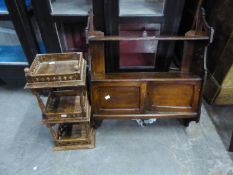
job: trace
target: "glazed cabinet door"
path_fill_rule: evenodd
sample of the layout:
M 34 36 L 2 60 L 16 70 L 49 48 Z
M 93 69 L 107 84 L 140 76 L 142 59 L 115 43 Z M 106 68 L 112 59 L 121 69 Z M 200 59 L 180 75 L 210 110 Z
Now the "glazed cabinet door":
M 198 112 L 200 97 L 200 93 L 201 89 L 200 82 L 191 82 L 189 83 L 149 83 L 148 88 L 148 109 L 149 111 L 162 112 Z
M 92 106 L 95 108 L 93 109 L 95 114 L 135 114 L 142 113 L 144 110 L 144 104 L 146 93 L 146 84 L 142 83 L 132 82 L 107 82 L 105 83 L 93 83 L 92 90 Z

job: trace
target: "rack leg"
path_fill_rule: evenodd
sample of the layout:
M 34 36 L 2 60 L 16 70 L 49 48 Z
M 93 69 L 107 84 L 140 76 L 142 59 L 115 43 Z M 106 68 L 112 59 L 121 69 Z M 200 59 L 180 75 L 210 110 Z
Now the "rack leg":
M 83 117 L 84 116 L 86 115 L 85 110 L 85 100 L 86 92 L 85 94 L 86 90 L 82 89 L 80 95 L 80 103 Z

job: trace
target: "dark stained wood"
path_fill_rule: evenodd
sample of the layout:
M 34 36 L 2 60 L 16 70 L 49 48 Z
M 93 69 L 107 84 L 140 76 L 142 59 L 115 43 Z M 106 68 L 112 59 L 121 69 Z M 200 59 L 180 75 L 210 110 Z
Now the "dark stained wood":
M 105 60 L 104 54 L 105 56 L 104 51 L 104 43 L 94 43 L 90 46 L 91 60 L 92 60 L 91 63 L 92 75 L 96 76 L 100 75 L 104 75 L 105 73 L 105 69 L 104 58 Z M 98 54 L 95 54 L 96 53 Z
M 191 111 L 195 111 L 197 108 L 194 97 L 198 96 L 199 92 L 195 92 L 195 87 L 196 85 L 192 83 L 190 84 L 186 83 L 178 84 L 174 84 L 162 83 L 160 84 L 152 83 L 149 85 L 149 89 L 148 91 L 149 95 L 148 99 L 150 102 L 150 110 L 154 111 L 167 112 L 172 112 L 181 111 L 179 112 L 185 111 L 189 112 Z
M 139 97 L 141 97 L 142 89 L 142 85 L 139 83 L 135 82 L 131 82 L 122 84 L 121 82 L 108 83 L 104 83 L 103 82 L 99 83 L 96 83 L 92 85 L 92 99 L 94 99 L 92 105 L 94 106 L 93 111 L 95 113 L 109 113 L 107 114 L 116 113 L 139 113 L 142 105 L 145 102 Z
M 160 119 L 183 119 L 189 121 L 187 122 L 196 121 L 197 119 L 197 113 L 193 112 L 185 112 L 167 113 L 153 112 L 155 113 L 139 114 L 95 114 L 94 112 L 93 116 L 94 120 L 98 120 L 96 121 L 107 119 L 117 119 L 121 120 L 136 119 L 149 119 L 153 118 Z
M 97 0 L 92 0 L 93 8 L 93 13 L 95 14 L 95 18 L 94 25 L 96 29 L 97 30 L 101 31 L 105 31 L 105 21 L 104 6 L 104 0 L 100 0 L 96 1 Z
M 202 90 L 204 79 L 206 51 L 208 44 L 212 42 L 212 37 L 213 33 L 202 16 L 199 15 L 198 18 L 199 22 L 198 22 L 195 30 L 188 31 L 185 36 L 178 36 L 174 35 L 168 36 L 138 37 L 109 36 L 99 35 L 95 35 L 96 31 L 87 32 L 88 42 L 90 46 L 91 66 L 91 102 L 93 110 L 93 116 L 94 120 L 113 119 L 135 119 L 158 118 L 179 118 L 183 119 L 186 126 L 192 121 L 198 122 L 200 117 Z M 156 40 L 169 42 L 176 41 L 181 41 L 185 42 L 183 53 L 181 70 L 177 72 L 157 72 L 117 73 L 110 73 L 105 70 L 107 56 L 106 58 L 104 52 L 105 41 L 130 41 L 132 40 Z M 197 66 L 198 68 L 193 68 L 193 66 Z M 199 67 L 197 63 L 201 63 Z M 196 64 L 192 65 L 193 61 Z
M 190 71 L 192 64 L 194 50 L 195 44 L 194 42 L 186 42 L 188 41 L 184 42 L 183 55 L 181 66 L 181 72 L 185 73 L 190 72 Z
M 60 42 L 56 25 L 53 21 L 52 18 L 51 13 L 51 9 L 49 0 L 39 0 L 41 1 L 36 0 L 32 0 L 31 2 L 33 7 L 33 9 L 36 19 L 37 19 L 41 34 L 43 40 L 46 48 L 47 53 L 58 53 L 62 52 L 62 50 Z
M 119 33 L 119 0 L 104 0 L 104 5 L 105 23 L 105 31 L 104 31 L 106 35 L 118 35 Z M 117 41 L 113 41 L 115 42 L 106 42 L 105 45 L 106 62 L 106 72 L 115 72 L 119 71 L 119 42 Z
M 142 82 L 146 81 L 146 82 L 150 81 L 157 82 L 170 82 L 174 83 L 176 82 L 195 81 L 199 81 L 203 79 L 199 76 L 189 73 L 171 72 L 142 72 L 134 73 L 128 72 L 130 73 L 114 73 L 104 74 L 103 76 L 95 77 L 93 75 L 92 80 L 92 82 L 99 82 L 103 80 L 107 82 L 112 82 L 119 81 L 126 82 L 133 81 Z
M 149 40 L 164 41 L 195 41 L 202 40 L 200 41 L 207 40 L 208 42 L 209 38 L 208 36 L 194 35 L 196 36 L 161 36 L 143 37 L 135 37 L 117 36 L 107 36 L 99 37 L 89 36 L 89 41 L 140 41 L 138 40 L 145 41 Z
M 185 0 L 168 0 L 167 2 L 166 0 L 166 5 L 164 13 L 164 17 L 165 17 L 164 21 L 162 24 L 162 26 L 160 34 L 163 35 L 177 35 L 179 28 L 182 14 L 184 6 Z M 156 63 L 155 67 L 157 71 L 168 71 L 171 63 L 172 57 L 174 56 L 174 52 L 175 42 L 169 41 L 160 41 L 158 47 L 158 55 L 156 58 Z
M 16 30 L 16 32 L 20 42 L 28 61 L 29 65 L 33 62 L 33 60 L 35 57 L 40 51 L 39 52 L 39 47 L 36 40 L 36 36 L 35 35 L 30 21 L 29 16 L 27 13 L 27 8 L 25 2 L 22 0 L 18 0 L 16 1 L 5 1 L 7 7 L 9 12 L 10 19 L 13 21 L 14 27 Z
M 92 102 L 93 110 L 94 114 L 127 114 L 129 115 L 133 113 L 136 114 L 144 113 L 145 117 L 151 113 L 156 112 L 160 113 L 164 112 L 165 115 L 167 111 L 167 116 L 170 116 L 169 112 L 192 112 L 198 110 L 200 87 L 201 83 L 200 80 L 191 79 L 184 81 L 180 81 L 174 80 L 169 82 L 161 78 L 160 81 L 149 81 L 144 79 L 143 78 L 141 82 L 136 80 L 138 78 L 133 79 L 124 81 L 119 77 L 122 75 L 118 75 L 119 80 L 111 81 L 106 80 L 94 81 L 92 83 Z M 175 86 L 173 82 L 177 83 Z
M 30 19 L 31 15 L 26 7 L 25 3 L 23 0 L 19 0 L 15 1 L 11 0 L 13 1 L 6 1 L 6 4 L 8 11 L 1 11 L 0 14 L 0 20 L 8 20 L 12 22 L 14 26 L 15 31 L 17 35 L 22 48 L 27 60 L 28 61 L 18 62 L 10 62 L 5 64 L 1 64 L 0 67 L 0 79 L 6 83 L 7 84 L 17 85 L 21 85 L 25 84 L 25 80 L 24 73 L 23 69 L 27 66 L 31 64 L 36 54 L 40 52 L 39 49 L 37 42 L 35 38 L 35 34 L 32 28 Z
M 120 24 L 141 24 L 152 23 L 161 25 L 161 34 L 165 35 L 169 35 L 169 34 L 173 35 L 177 33 L 179 26 L 185 0 L 169 0 L 165 2 L 164 12 L 159 15 L 147 14 L 137 14 L 137 11 L 140 11 L 142 9 L 135 9 L 135 13 L 130 15 L 124 14 L 119 14 L 120 9 L 119 4 L 119 0 L 106 0 L 105 7 L 105 24 L 106 32 L 105 30 L 106 35 L 118 35 L 119 29 Z M 158 53 L 154 57 L 156 60 L 154 64 L 150 70 L 141 67 L 140 70 L 135 69 L 131 69 L 131 71 L 139 71 L 142 69 L 145 71 L 153 71 L 155 70 L 160 71 L 166 67 L 166 71 L 170 64 L 171 55 L 173 54 L 174 43 L 172 42 L 160 41 L 158 47 Z M 115 42 L 106 42 L 106 56 L 107 60 L 106 61 L 107 69 L 106 69 L 108 73 L 118 72 L 125 71 L 123 70 L 130 71 L 126 68 L 120 68 L 119 60 L 120 56 L 118 51 L 119 49 L 119 42 L 113 41 Z M 152 4 L 155 6 L 158 4 Z M 132 3 L 132 8 L 134 8 L 133 5 Z M 146 3 L 145 1 L 141 3 Z M 153 9 L 154 7 L 150 7 Z M 166 64 L 163 63 L 166 62 Z
M 232 23 L 233 15 L 232 11 L 233 1 L 229 0 L 227 0 L 223 3 L 220 1 L 214 0 L 206 0 L 206 9 L 208 13 L 207 18 L 209 23 L 215 28 L 216 34 L 213 43 L 210 48 L 208 64 L 208 69 L 209 71 L 221 85 L 225 76 L 229 70 L 233 62 L 232 57 L 231 58 L 232 52 L 231 54 L 232 49 L 227 49 L 229 48 L 227 47 L 232 48 L 232 42 L 228 42 L 232 40 L 232 35 L 233 27 Z

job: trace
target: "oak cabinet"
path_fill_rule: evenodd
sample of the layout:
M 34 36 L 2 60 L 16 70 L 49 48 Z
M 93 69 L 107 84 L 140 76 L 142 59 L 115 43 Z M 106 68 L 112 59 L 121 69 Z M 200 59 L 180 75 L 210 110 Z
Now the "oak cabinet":
M 112 80 L 107 78 L 100 81 L 102 82 L 94 81 L 92 82 L 92 86 L 91 99 L 93 108 L 94 118 L 109 118 L 113 119 L 124 118 L 148 118 L 152 117 L 161 118 L 166 118 L 172 115 L 177 115 L 177 117 L 194 117 L 199 115 L 198 111 L 201 98 L 200 96 L 202 79 L 194 76 L 188 76 L 189 80 L 185 80 L 185 78 L 176 74 L 177 77 L 175 81 L 169 78 L 166 78 L 158 74 L 154 74 L 151 79 L 145 78 L 137 79 L 136 77 L 129 79 L 129 75 L 121 74 L 122 77 L 126 76 L 125 79 L 120 79 L 120 74 L 117 79 Z M 151 73 L 144 73 L 144 76 L 149 77 Z M 116 75 L 114 75 L 110 78 L 117 78 Z
M 186 127 L 190 121 L 198 122 L 200 117 L 203 83 L 205 79 L 205 62 L 208 45 L 212 43 L 214 30 L 206 23 L 204 10 L 199 8 L 195 16 L 194 26 L 182 36 L 178 36 L 172 32 L 152 32 L 144 31 L 145 35 L 142 36 L 137 34 L 138 31 L 133 31 L 136 25 L 129 26 L 129 23 L 125 26 L 120 25 L 123 23 L 118 23 L 122 31 L 114 33 L 103 32 L 95 30 L 94 23 L 94 15 L 91 11 L 88 21 L 86 36 L 89 47 L 90 74 L 91 80 L 90 84 L 91 98 L 91 103 L 93 111 L 93 118 L 96 123 L 104 119 L 139 119 L 162 118 L 178 118 L 183 120 Z M 140 59 L 146 61 L 149 53 L 156 55 L 155 64 L 161 64 L 158 69 L 148 70 L 136 66 L 133 71 L 119 70 L 119 66 L 113 65 L 114 71 L 109 71 L 111 68 L 110 62 L 118 62 L 117 56 L 130 54 L 131 50 L 136 53 L 147 52 L 141 55 Z M 176 42 L 181 42 L 183 47 L 181 50 L 182 54 L 180 58 L 181 62 L 180 67 L 172 68 L 167 56 L 172 54 L 172 45 Z M 118 22 L 122 22 L 125 24 L 131 21 L 126 17 L 120 16 Z M 164 18 L 168 20 L 167 15 L 173 13 L 177 15 L 174 11 L 166 12 L 167 6 L 165 6 Z M 162 29 L 169 29 L 165 22 L 162 26 Z M 133 61 L 137 60 L 135 54 L 131 57 Z M 135 22 L 136 18 L 132 18 L 131 23 Z M 156 52 L 157 44 L 160 51 Z M 113 28 L 117 24 L 111 23 Z M 167 1 L 168 4 L 176 1 Z M 145 43 L 150 43 L 150 47 Z M 134 32 L 128 32 L 129 29 Z M 179 25 L 178 21 L 174 22 Z M 139 15 L 139 18 L 143 17 Z

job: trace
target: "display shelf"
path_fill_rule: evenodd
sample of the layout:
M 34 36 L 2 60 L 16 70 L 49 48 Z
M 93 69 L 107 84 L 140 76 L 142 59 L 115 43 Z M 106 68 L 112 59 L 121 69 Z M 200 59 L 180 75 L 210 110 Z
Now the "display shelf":
M 120 8 L 120 16 L 163 16 L 165 0 L 120 0 L 119 4 Z
M 120 49 L 120 57 L 119 55 L 120 69 L 128 70 L 131 69 L 154 69 L 155 62 L 156 58 L 157 49 L 158 41 L 121 41 L 119 45 Z M 153 30 L 145 30 L 147 29 L 142 30 L 143 26 L 141 30 L 139 28 L 135 29 L 134 30 L 130 28 L 132 26 L 128 26 L 130 27 L 125 30 L 120 31 L 120 36 L 136 37 L 145 36 L 155 36 L 159 35 L 159 31 Z
M 86 16 L 88 15 L 88 11 L 91 9 L 92 5 L 91 0 L 53 0 L 51 2 L 52 15 L 57 16 L 57 15 L 62 16 L 60 15 L 69 16 Z

